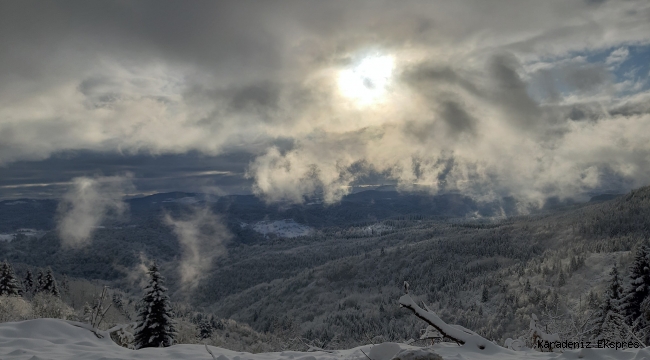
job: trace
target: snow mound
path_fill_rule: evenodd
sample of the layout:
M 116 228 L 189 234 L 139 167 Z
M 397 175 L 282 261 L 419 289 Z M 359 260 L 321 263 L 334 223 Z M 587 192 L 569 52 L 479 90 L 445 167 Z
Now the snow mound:
M 131 360 L 155 359 L 160 360 L 185 360 L 190 359 L 211 360 L 212 356 L 206 350 L 205 345 L 176 345 L 165 348 L 149 348 L 138 350 L 130 350 L 119 346 L 112 341 L 106 332 L 92 332 L 87 324 L 54 319 L 37 319 L 28 321 L 0 323 L 0 359 L 5 360 L 21 359 L 82 360 L 116 359 Z M 304 352 L 290 351 L 254 354 L 232 351 L 216 347 L 208 347 L 217 360 L 368 360 L 437 360 L 441 359 L 478 360 L 482 359 L 493 360 L 529 359 L 542 360 L 554 359 L 559 360 L 579 359 L 594 360 L 625 360 L 650 359 L 650 348 L 622 350 L 606 349 L 590 349 L 572 350 L 561 353 L 542 353 L 530 350 L 518 352 L 495 346 L 481 350 L 473 346 L 460 346 L 449 343 L 437 344 L 431 348 L 422 348 L 396 343 L 385 343 L 376 345 L 367 345 L 347 350 Z

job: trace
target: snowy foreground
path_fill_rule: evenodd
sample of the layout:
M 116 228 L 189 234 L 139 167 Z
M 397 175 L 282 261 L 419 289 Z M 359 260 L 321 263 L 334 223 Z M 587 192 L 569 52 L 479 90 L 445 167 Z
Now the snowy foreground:
M 5 323 L 0 323 L 0 360 L 23 359 L 27 360 L 52 359 L 98 360 L 103 359 L 198 359 L 209 360 L 213 358 L 202 345 L 177 345 L 166 348 L 151 348 L 139 350 L 131 350 L 115 345 L 105 333 L 99 331 L 100 338 L 87 329 L 75 325 L 86 326 L 82 324 L 53 319 L 37 319 L 28 321 Z M 368 360 L 389 360 L 399 354 L 399 358 L 405 360 L 420 360 L 422 355 L 432 350 L 394 343 L 384 343 L 376 345 L 367 345 L 353 349 L 328 352 L 296 352 L 292 351 L 255 354 L 237 352 L 215 347 L 208 347 L 217 360 L 326 360 L 335 359 Z M 552 359 L 636 359 L 650 359 L 650 349 L 618 350 L 590 349 L 567 351 L 563 353 L 517 352 L 494 346 L 481 350 L 473 346 L 458 346 L 453 344 L 434 345 L 433 351 L 446 359 L 535 359 L 539 360 Z

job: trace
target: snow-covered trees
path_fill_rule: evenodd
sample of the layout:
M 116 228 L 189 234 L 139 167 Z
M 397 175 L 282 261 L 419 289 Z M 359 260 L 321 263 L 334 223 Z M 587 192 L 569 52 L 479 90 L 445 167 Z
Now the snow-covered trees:
M 39 270 L 38 274 L 37 275 L 37 281 L 34 292 L 39 292 L 43 290 L 44 285 L 45 281 L 43 272 Z
M 43 284 L 41 290 L 43 292 L 51 294 L 57 297 L 61 296 L 60 295 L 58 288 L 57 283 L 50 268 L 48 268 L 45 275 L 43 280 Z
M 85 320 L 90 323 L 93 328 L 98 328 L 112 304 L 109 304 L 107 308 L 104 305 L 104 301 L 107 297 L 107 287 L 104 285 L 101 295 L 93 297 L 92 305 L 86 303 L 84 306 L 84 310 Z
M 489 298 L 489 294 L 488 289 L 486 286 L 484 286 L 482 292 L 481 298 L 481 302 L 485 303 L 488 302 Z
M 648 261 L 648 249 L 645 245 L 641 245 L 637 250 L 632 264 L 629 269 L 628 280 L 629 281 L 624 291 L 621 301 L 621 309 L 627 323 L 635 333 L 647 341 L 647 329 L 650 324 L 645 310 L 643 304 L 650 294 L 650 265 Z
M 22 291 L 20 285 L 15 276 L 13 267 L 6 261 L 0 265 L 0 296 L 4 295 L 7 296 L 20 296 Z
M 199 331 L 199 335 L 198 335 L 200 339 L 206 339 L 211 337 L 214 329 L 213 328 L 211 322 L 207 319 L 201 319 L 198 325 Z
M 35 291 L 34 285 L 34 281 L 32 272 L 28 270 L 25 279 L 23 280 L 23 284 L 25 291 L 26 294 L 31 294 Z
M 528 347 L 536 349 L 540 351 L 553 351 L 554 345 L 555 342 L 559 342 L 561 340 L 558 333 L 548 334 L 543 330 L 541 325 L 536 315 L 532 314 L 529 326 L 529 330 L 528 335 L 526 340 Z
M 176 334 L 174 321 L 171 317 L 171 311 L 169 298 L 166 293 L 168 289 L 163 286 L 164 282 L 164 278 L 159 272 L 159 268 L 155 262 L 149 269 L 148 273 L 150 278 L 140 305 L 140 310 L 138 316 L 137 327 L 135 331 L 135 345 L 136 349 L 148 347 L 165 347 L 174 344 Z
M 628 332 L 625 325 L 625 320 L 620 306 L 620 302 L 623 290 L 620 281 L 618 270 L 615 265 L 610 272 L 611 279 L 602 302 L 592 321 L 593 333 L 594 339 L 598 340 L 602 339 L 606 339 L 610 341 L 622 341 L 626 339 L 624 334 Z
M 34 318 L 51 318 L 68 319 L 75 316 L 74 310 L 68 305 L 63 302 L 61 298 L 50 293 L 40 292 L 34 296 L 31 302 L 33 311 Z

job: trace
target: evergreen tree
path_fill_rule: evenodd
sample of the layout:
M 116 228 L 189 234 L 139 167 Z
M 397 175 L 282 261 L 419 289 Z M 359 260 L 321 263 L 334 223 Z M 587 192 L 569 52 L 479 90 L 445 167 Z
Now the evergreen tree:
M 593 334 L 596 340 L 604 339 L 610 341 L 624 341 L 627 330 L 625 324 L 625 320 L 620 305 L 623 290 L 620 281 L 618 270 L 615 265 L 610 272 L 611 278 L 602 303 L 595 315 L 592 322 L 594 331 Z
M 34 290 L 34 281 L 32 272 L 28 270 L 25 278 L 23 281 L 25 292 L 25 293 L 29 294 L 33 292 Z
M 21 289 L 20 285 L 15 276 L 13 268 L 9 263 L 5 261 L 0 267 L 0 296 L 4 295 L 7 296 L 21 296 Z
M 145 288 L 145 292 L 141 302 L 138 317 L 137 327 L 135 331 L 135 345 L 136 349 L 148 347 L 163 347 L 170 346 L 174 343 L 176 333 L 174 323 L 171 315 L 169 298 L 166 293 L 168 289 L 163 286 L 164 282 L 164 278 L 159 272 L 159 268 L 155 262 L 149 269 L 148 273 L 150 277 L 148 286 Z
M 45 282 L 43 272 L 39 270 L 38 274 L 37 275 L 37 282 L 34 293 L 40 292 L 43 290 Z
M 481 300 L 484 303 L 488 301 L 489 299 L 489 295 L 488 290 L 486 285 L 485 287 L 483 287 L 482 295 Z
M 48 268 L 46 272 L 45 276 L 43 280 L 43 285 L 41 291 L 52 294 L 53 295 L 57 297 L 61 296 L 60 295 L 56 281 L 50 268 Z
M 68 281 L 67 276 L 66 274 L 63 274 L 62 284 L 62 288 L 64 292 L 64 293 L 69 294 L 69 285 Z
M 117 293 L 113 293 L 112 300 L 115 306 L 118 310 L 123 311 L 124 309 L 124 304 L 122 298 L 122 296 Z
M 201 319 L 199 323 L 199 338 L 202 339 L 206 339 L 211 337 L 213 332 L 213 328 L 212 325 L 208 319 Z
M 638 332 L 641 336 L 645 337 L 645 330 L 649 323 L 644 313 L 642 305 L 644 301 L 650 294 L 650 265 L 648 262 L 648 250 L 646 246 L 642 244 L 637 251 L 633 263 L 629 269 L 628 282 L 621 300 L 621 308 L 626 321 L 633 331 Z

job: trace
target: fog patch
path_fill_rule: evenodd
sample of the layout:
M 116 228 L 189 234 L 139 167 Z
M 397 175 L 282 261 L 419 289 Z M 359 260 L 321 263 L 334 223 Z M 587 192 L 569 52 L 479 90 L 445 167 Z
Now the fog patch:
M 131 175 L 125 176 L 95 177 L 78 177 L 73 179 L 71 188 L 63 195 L 57 210 L 58 223 L 57 230 L 63 245 L 67 247 L 82 247 L 89 243 L 95 230 L 106 219 L 122 219 L 128 210 L 128 205 L 123 200 L 123 195 L 134 188 L 131 182 Z
M 230 240 L 232 236 L 218 215 L 213 214 L 209 208 L 196 208 L 189 214 L 176 218 L 169 214 L 165 214 L 164 223 L 171 227 L 181 245 L 182 252 L 179 270 L 181 278 L 181 288 L 192 291 L 206 275 L 212 266 L 214 260 L 218 257 L 226 254 L 225 244 Z

